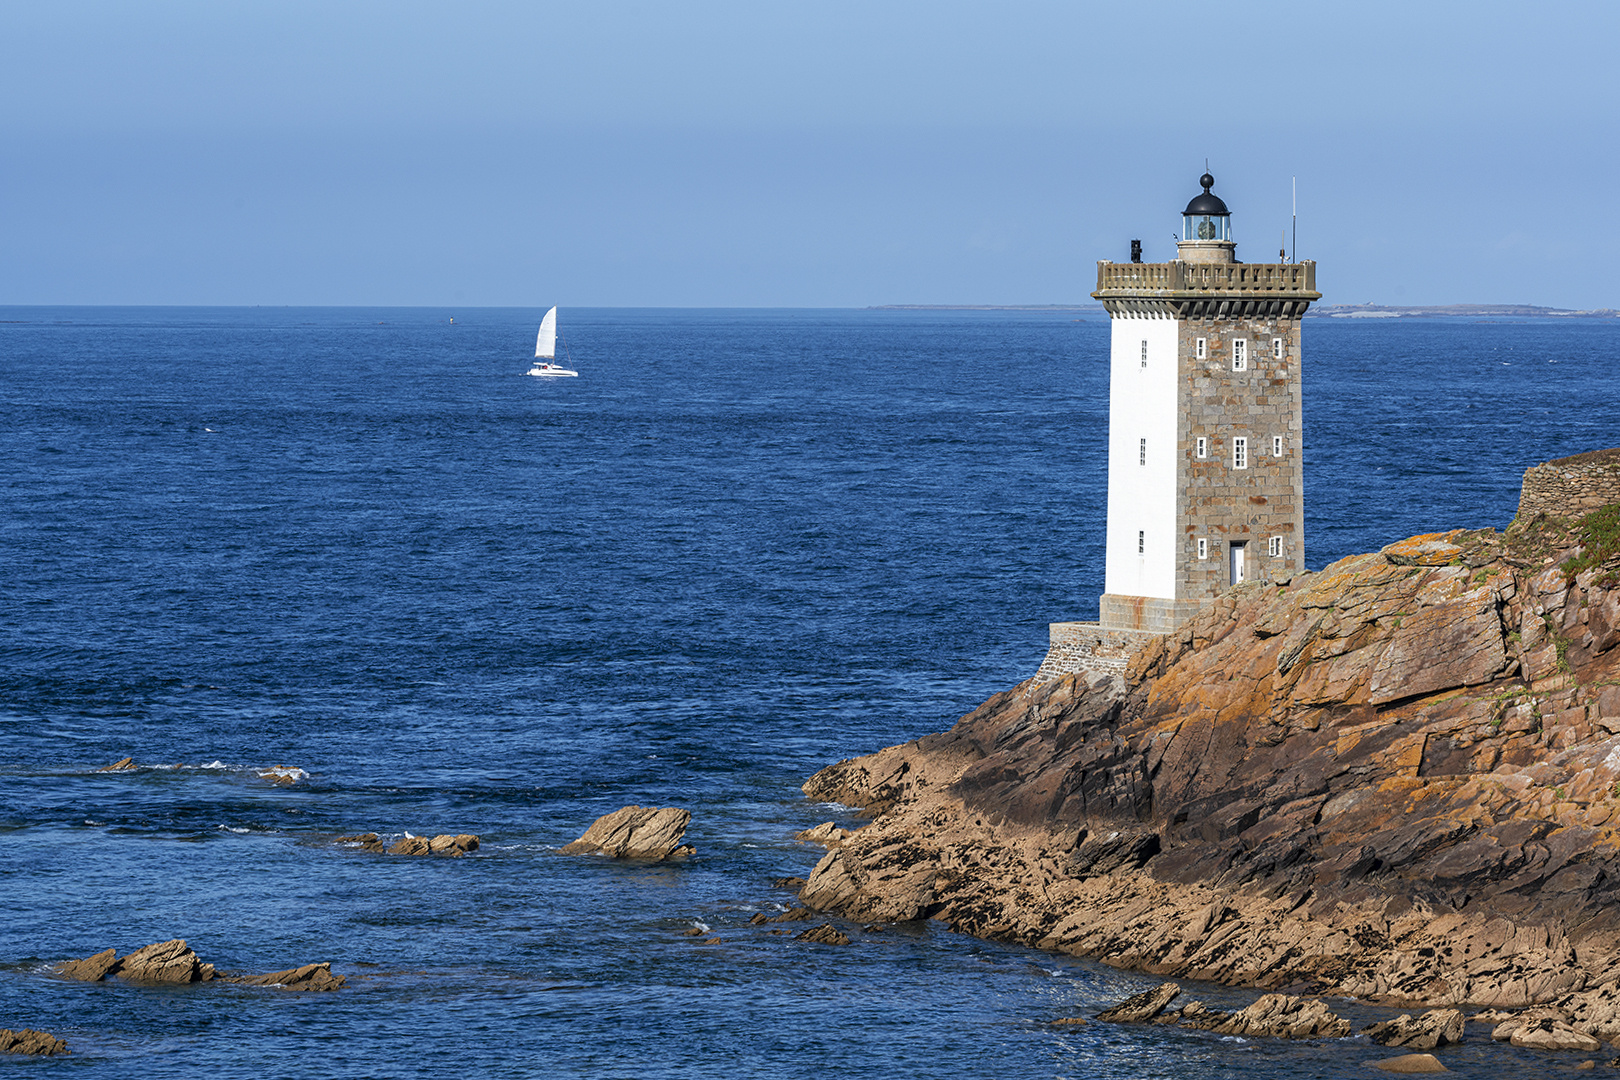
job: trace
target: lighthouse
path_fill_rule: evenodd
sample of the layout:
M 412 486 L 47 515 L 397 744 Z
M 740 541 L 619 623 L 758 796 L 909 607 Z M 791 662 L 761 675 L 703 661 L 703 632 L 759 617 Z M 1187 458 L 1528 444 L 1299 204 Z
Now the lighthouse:
M 1111 322 L 1106 553 L 1098 623 L 1053 623 L 1051 650 L 1041 672 L 1119 670 L 1145 635 L 1168 633 L 1223 591 L 1241 582 L 1282 580 L 1304 570 L 1301 318 L 1316 299 L 1314 262 L 1241 263 L 1237 260 L 1230 212 L 1207 172 L 1183 214 L 1173 262 L 1140 262 L 1140 244 L 1132 243 L 1132 262 L 1098 262 L 1095 298 L 1103 303 Z

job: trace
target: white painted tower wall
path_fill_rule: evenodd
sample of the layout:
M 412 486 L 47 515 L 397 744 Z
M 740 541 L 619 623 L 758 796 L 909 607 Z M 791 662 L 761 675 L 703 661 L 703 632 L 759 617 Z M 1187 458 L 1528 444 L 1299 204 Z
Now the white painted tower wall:
M 1175 574 L 1178 440 L 1177 369 L 1178 320 L 1117 314 L 1111 321 L 1111 350 L 1105 588 L 1107 594 L 1172 599 L 1177 595 Z M 1141 440 L 1146 438 L 1146 463 L 1141 463 Z M 1143 533 L 1145 550 L 1138 554 L 1138 533 Z M 1147 343 L 1147 366 L 1141 363 L 1143 341 Z

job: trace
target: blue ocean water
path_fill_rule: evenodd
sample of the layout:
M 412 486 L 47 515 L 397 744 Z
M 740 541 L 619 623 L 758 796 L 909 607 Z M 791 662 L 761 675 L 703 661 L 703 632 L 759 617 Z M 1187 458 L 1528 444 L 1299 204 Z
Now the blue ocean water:
M 1248 1044 L 1188 1032 L 1047 1024 L 1097 1010 L 1155 980 L 919 925 L 862 933 L 847 947 L 806 944 L 747 923 L 792 901 L 771 880 L 808 871 L 820 854 L 792 833 L 847 812 L 805 801 L 798 785 L 823 764 L 932 732 L 1036 669 L 1050 621 L 1094 616 L 1101 590 L 1108 323 L 1071 312 L 565 310 L 561 325 L 580 379 L 524 378 L 538 310 L 0 308 L 0 1027 L 46 1027 L 70 1042 L 74 1076 L 277 1075 L 310 1067 L 332 1076 L 643 1077 L 865 1075 L 1044 1077 L 1330 1077 L 1386 1052 L 1360 1043 Z M 1420 531 L 1507 524 L 1527 465 L 1620 442 L 1620 322 L 1310 321 L 1305 327 L 1307 558 L 1312 568 Z M 52 981 L 45 964 L 174 937 L 223 969 L 254 973 L 329 959 L 351 987 L 323 996 L 224 985 L 158 990 Z M 629 803 L 689 807 L 697 856 L 677 865 L 625 865 L 554 853 L 599 815 Z M 480 834 L 484 848 L 466 859 L 389 859 L 334 845 L 334 836 L 361 831 Z M 1445 1058 L 1462 1076 L 1536 1075 L 1546 1060 L 1473 1041 Z M 305 769 L 309 778 L 278 788 L 257 774 L 274 765 Z M 128 754 L 144 766 L 131 774 L 93 771 Z M 1253 995 L 1204 987 L 1206 999 L 1243 1003 Z

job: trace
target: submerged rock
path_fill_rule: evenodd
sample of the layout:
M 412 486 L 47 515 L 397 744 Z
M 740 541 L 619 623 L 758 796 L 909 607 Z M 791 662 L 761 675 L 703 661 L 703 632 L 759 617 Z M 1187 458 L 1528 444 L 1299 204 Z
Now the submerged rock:
M 66 1055 L 71 1053 L 66 1042 L 47 1032 L 31 1029 L 23 1029 L 14 1031 L 10 1029 L 0 1029 L 0 1053 L 21 1055 L 48 1056 Z
M 1388 1072 L 1400 1074 L 1427 1074 L 1444 1073 L 1449 1072 L 1433 1054 L 1421 1053 L 1404 1055 L 1379 1061 L 1370 1062 L 1371 1067 Z
M 595 821 L 582 837 L 560 849 L 563 854 L 600 853 L 614 858 L 661 860 L 692 854 L 693 849 L 680 843 L 691 817 L 690 811 L 674 808 L 647 808 L 631 805 L 603 816 Z
M 478 850 L 481 838 L 472 834 L 443 834 L 431 837 L 415 836 L 408 834 L 391 845 L 377 834 L 369 832 L 336 837 L 336 843 L 357 844 L 364 850 L 395 855 L 421 856 L 432 855 L 455 857 Z
M 830 924 L 823 924 L 806 930 L 795 936 L 795 940 L 836 945 L 846 945 L 850 943 L 849 938 Z
M 289 990 L 320 992 L 333 991 L 341 988 L 348 982 L 345 976 L 332 974 L 329 961 L 262 975 L 244 976 L 221 976 L 222 980 L 238 984 L 268 986 Z

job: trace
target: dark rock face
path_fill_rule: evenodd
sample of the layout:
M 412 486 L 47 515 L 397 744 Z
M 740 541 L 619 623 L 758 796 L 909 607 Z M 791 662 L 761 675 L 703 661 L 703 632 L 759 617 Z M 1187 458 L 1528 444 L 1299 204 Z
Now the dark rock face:
M 1389 1046 L 1405 1046 L 1420 1050 L 1426 1050 L 1460 1042 L 1464 1032 L 1464 1018 L 1460 1009 L 1430 1010 L 1415 1018 L 1405 1014 L 1392 1020 L 1372 1025 L 1362 1031 L 1373 1042 Z
M 22 1055 L 45 1056 L 68 1055 L 70 1051 L 66 1043 L 47 1032 L 30 1029 L 13 1030 L 9 1029 L 0 1029 L 0 1053 Z
M 1538 517 L 1501 535 L 1490 530 L 1420 536 L 1282 584 L 1241 586 L 1133 658 L 1124 678 L 1033 680 L 991 698 L 948 731 L 829 767 L 805 783 L 808 797 L 865 807 L 874 819 L 827 852 L 799 894 L 807 906 L 865 922 L 941 918 L 960 931 L 1081 955 L 1161 975 L 1424 1006 L 1557 1004 L 1567 1024 L 1603 1038 L 1620 1037 L 1617 994 L 1607 975 L 1620 960 L 1620 555 L 1579 563 L 1594 547 L 1587 524 Z
M 691 817 L 690 811 L 674 808 L 645 808 L 638 806 L 628 806 L 597 819 L 581 838 L 560 849 L 565 854 L 603 854 L 615 858 L 662 860 L 691 854 L 693 849 L 680 843 Z

